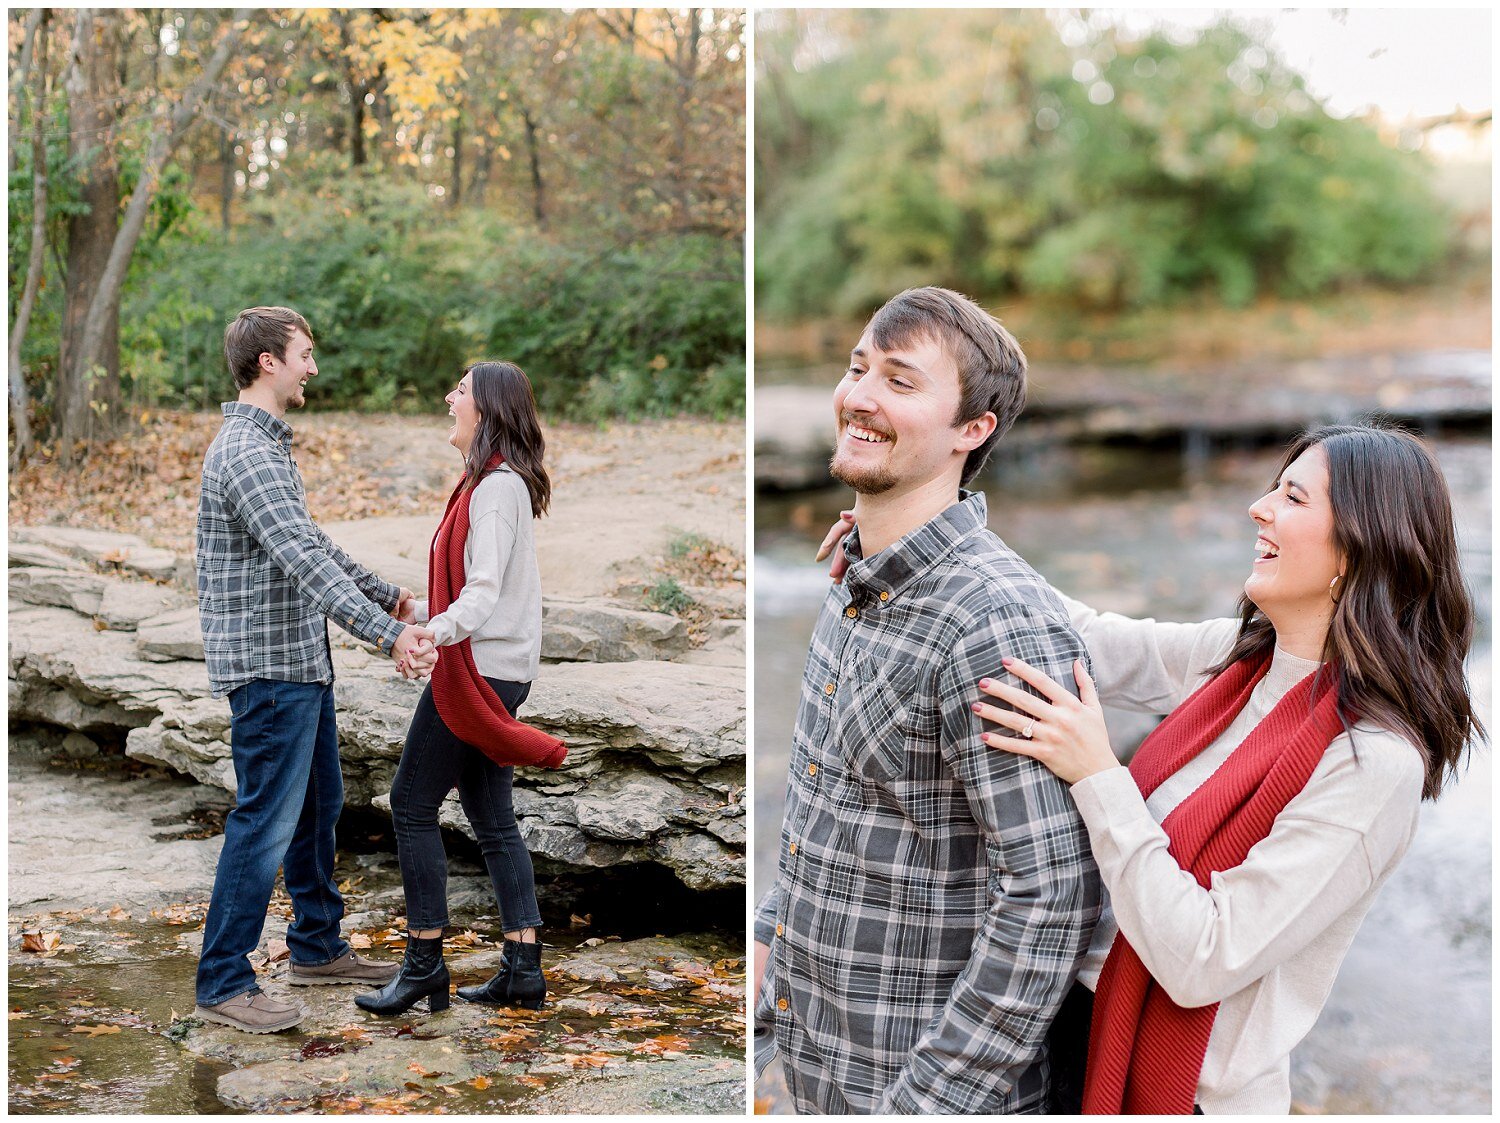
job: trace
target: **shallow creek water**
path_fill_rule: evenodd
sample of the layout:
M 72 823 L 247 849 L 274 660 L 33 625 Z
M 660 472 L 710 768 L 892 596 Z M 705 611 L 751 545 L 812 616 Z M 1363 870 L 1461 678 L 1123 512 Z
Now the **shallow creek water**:
M 9 1111 L 18 1114 L 93 1113 L 208 1114 L 258 1112 L 739 1114 L 743 1109 L 743 936 L 731 925 L 709 930 L 712 918 L 640 888 L 634 905 L 620 894 L 543 880 L 549 1002 L 541 1013 L 463 1003 L 432 1016 L 422 1003 L 401 1017 L 381 1018 L 355 1008 L 355 986 L 287 987 L 284 932 L 291 905 L 278 893 L 256 962 L 266 991 L 303 1002 L 309 1015 L 296 1030 L 254 1037 L 193 1019 L 193 974 L 227 795 L 181 780 L 126 767 L 106 754 L 76 761 L 26 732 L 13 738 L 9 764 L 12 903 L 9 948 Z M 376 959 L 401 957 L 400 878 L 393 854 L 367 838 L 341 852 L 338 875 L 349 908 L 343 931 Z M 493 898 L 477 865 L 458 857 L 449 883 L 454 915 L 445 950 L 456 985 L 483 981 L 499 956 Z

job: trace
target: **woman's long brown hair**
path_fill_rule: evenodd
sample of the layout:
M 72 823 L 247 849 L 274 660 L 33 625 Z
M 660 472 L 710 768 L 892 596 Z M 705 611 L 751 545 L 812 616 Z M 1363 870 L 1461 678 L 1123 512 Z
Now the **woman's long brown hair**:
M 477 485 L 489 460 L 498 452 L 527 485 L 534 519 L 545 515 L 550 504 L 551 482 L 543 462 L 545 444 L 530 383 L 525 373 L 512 362 L 485 361 L 471 365 L 466 371 L 471 380 L 471 395 L 480 416 L 466 465 L 464 488 L 471 489 Z
M 1309 447 L 1320 446 L 1327 460 L 1335 547 L 1346 562 L 1338 599 L 1321 658 L 1334 674 L 1340 712 L 1347 727 L 1362 719 L 1407 738 L 1422 755 L 1425 768 L 1424 799 L 1436 799 L 1448 777 L 1456 778 L 1470 742 L 1486 737 L 1470 699 L 1463 668 L 1474 630 L 1473 604 L 1461 576 L 1451 502 L 1446 482 L 1430 450 L 1418 439 L 1398 429 L 1371 425 L 1330 425 L 1299 435 L 1284 455 L 1276 479 Z M 1231 652 L 1210 673 L 1216 675 L 1241 659 L 1267 657 L 1275 644 L 1274 628 L 1247 595 L 1239 601 L 1241 628 Z

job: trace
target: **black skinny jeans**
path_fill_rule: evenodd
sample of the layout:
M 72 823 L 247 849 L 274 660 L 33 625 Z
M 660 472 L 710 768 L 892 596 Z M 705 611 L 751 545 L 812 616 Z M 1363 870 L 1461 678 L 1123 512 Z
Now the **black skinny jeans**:
M 439 716 L 429 684 L 423 693 L 412 720 L 392 787 L 391 802 L 410 931 L 447 927 L 447 860 L 438 820 L 439 806 L 456 785 L 461 804 L 478 840 L 498 902 L 504 932 L 540 926 L 532 862 L 518 827 L 512 804 L 513 767 L 497 765 L 476 748 L 456 738 Z M 487 679 L 513 716 L 529 694 L 530 684 Z

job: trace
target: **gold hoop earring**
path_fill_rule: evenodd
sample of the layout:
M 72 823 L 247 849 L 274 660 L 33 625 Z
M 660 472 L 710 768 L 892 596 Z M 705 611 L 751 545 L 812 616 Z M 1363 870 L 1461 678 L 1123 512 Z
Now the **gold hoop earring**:
M 1330 583 L 1329 588 L 1330 597 L 1335 605 L 1339 603 L 1339 597 L 1335 591 L 1336 588 L 1343 575 L 1337 573 Z

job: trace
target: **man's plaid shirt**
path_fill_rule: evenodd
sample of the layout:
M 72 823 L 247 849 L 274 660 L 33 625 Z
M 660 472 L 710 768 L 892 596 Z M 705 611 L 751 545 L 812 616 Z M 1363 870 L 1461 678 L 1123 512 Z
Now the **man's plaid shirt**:
M 842 586 L 832 587 L 818 620 L 807 661 L 791 757 L 778 882 L 757 908 L 755 936 L 772 947 L 756 1022 L 770 1022 L 798 1110 L 827 1113 L 970 1114 L 1044 1111 L 1049 1086 L 1044 1037 L 1085 953 L 1100 909 L 1100 886 L 1085 830 L 1065 784 L 1031 759 L 985 746 L 975 713 L 979 678 L 1002 674 L 1001 657 L 1020 657 L 1071 688 L 1073 660 L 1088 656 L 1062 605 L 1041 578 L 987 528 L 984 495 L 964 493 L 959 503 L 869 560 L 860 559 L 856 532 L 844 544 L 851 562 Z
M 356 636 L 388 652 L 404 627 L 387 613 L 398 601 L 400 590 L 357 564 L 312 523 L 307 511 L 303 482 L 291 453 L 292 429 L 286 422 L 255 406 L 234 402 L 223 404 L 224 423 L 205 455 L 197 517 L 196 548 L 198 604 L 211 690 L 217 698 L 256 678 L 296 682 L 332 682 L 333 674 L 325 616 Z

